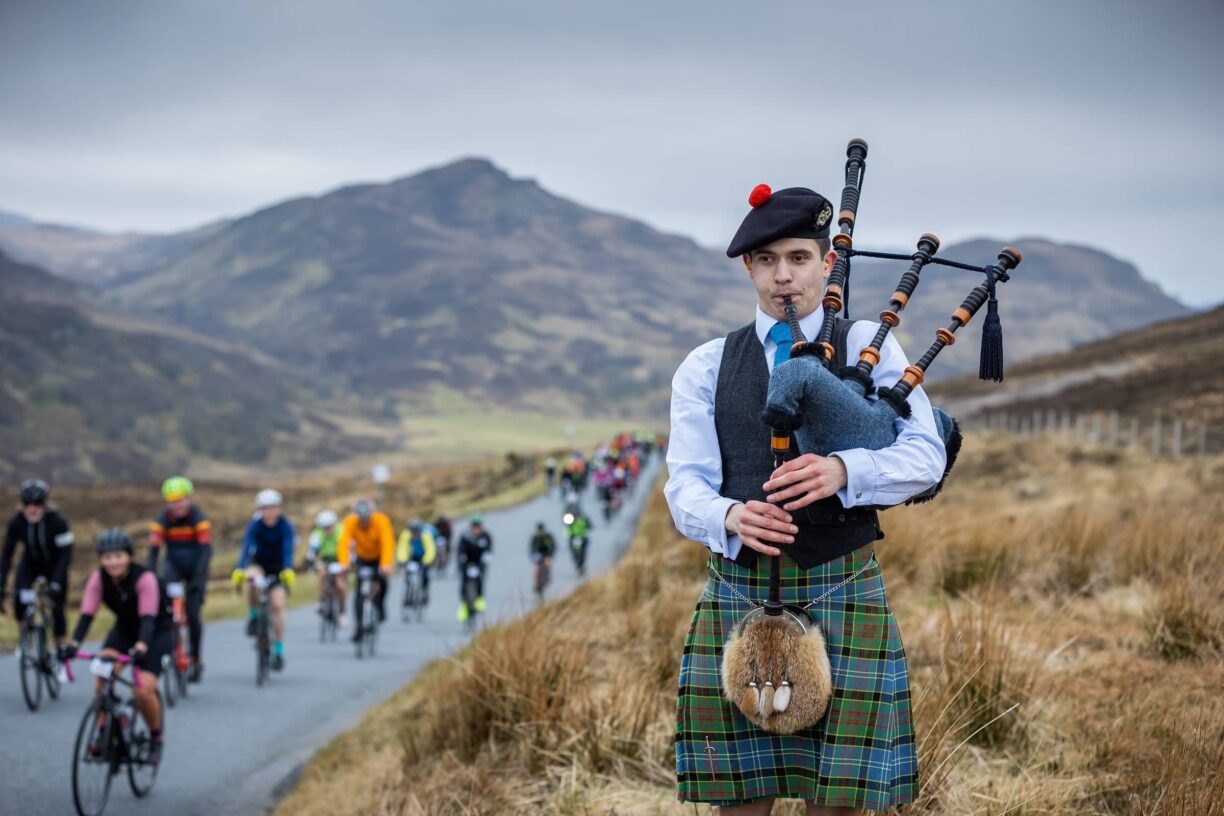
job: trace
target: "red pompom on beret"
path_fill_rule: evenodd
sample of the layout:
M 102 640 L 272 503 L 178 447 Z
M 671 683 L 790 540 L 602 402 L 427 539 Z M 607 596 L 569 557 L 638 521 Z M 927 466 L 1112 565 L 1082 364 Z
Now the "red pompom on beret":
M 748 199 L 749 204 L 755 209 L 769 200 L 772 195 L 772 190 L 767 184 L 758 184 L 751 192 Z

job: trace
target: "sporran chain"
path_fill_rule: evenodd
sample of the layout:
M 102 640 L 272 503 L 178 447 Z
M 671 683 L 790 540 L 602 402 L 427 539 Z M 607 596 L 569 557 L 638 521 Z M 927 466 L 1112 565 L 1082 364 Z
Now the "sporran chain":
M 821 602 L 838 590 L 845 586 L 862 574 L 875 560 L 874 552 L 862 567 L 854 573 L 815 599 L 799 608 L 805 611 Z M 739 592 L 731 583 L 726 580 L 711 563 L 709 569 L 713 576 L 729 590 L 738 600 L 755 608 L 764 607 L 763 603 L 751 600 Z

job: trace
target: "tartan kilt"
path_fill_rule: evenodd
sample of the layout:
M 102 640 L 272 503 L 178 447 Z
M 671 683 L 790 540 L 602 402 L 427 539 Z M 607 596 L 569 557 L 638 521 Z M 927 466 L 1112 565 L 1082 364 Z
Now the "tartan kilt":
M 897 624 L 887 602 L 882 576 L 871 544 L 806 571 L 785 555 L 782 561 L 782 602 L 805 605 L 870 562 L 862 574 L 808 611 L 827 640 L 834 689 L 827 713 L 816 726 L 788 735 L 771 734 L 753 725 L 721 694 L 720 673 L 723 648 L 730 630 L 751 609 L 711 574 L 694 613 L 681 660 L 675 741 L 679 801 L 731 805 L 767 798 L 801 799 L 825 806 L 841 806 L 880 811 L 913 801 L 918 791 L 918 770 L 906 660 Z M 751 570 L 717 557 L 712 564 L 743 596 L 763 603 L 768 593 L 769 559 L 762 557 Z

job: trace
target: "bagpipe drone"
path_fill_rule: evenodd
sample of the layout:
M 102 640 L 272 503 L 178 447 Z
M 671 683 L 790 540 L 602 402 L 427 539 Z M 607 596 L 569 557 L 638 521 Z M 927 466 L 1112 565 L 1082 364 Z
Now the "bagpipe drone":
M 762 419 L 774 432 L 774 440 L 793 433 L 800 454 L 828 455 L 836 451 L 857 448 L 877 450 L 890 446 L 898 438 L 894 420 L 910 418 L 909 396 L 923 381 L 930 365 L 944 348 L 956 342 L 956 331 L 966 325 L 984 304 L 991 303 L 984 332 L 980 377 L 997 381 L 1002 380 L 1002 348 L 995 296 L 996 285 L 1009 281 L 1010 274 L 1021 262 L 1021 254 L 1011 246 L 1002 248 L 995 263 L 978 267 L 936 257 L 940 242 L 934 234 L 924 233 L 912 255 L 853 250 L 853 235 L 867 152 L 867 142 L 856 138 L 848 144 L 845 187 L 842 194 L 838 234 L 831 239 L 837 255 L 823 298 L 824 320 L 816 342 L 808 342 L 802 334 L 794 308 L 787 302 L 786 311 L 792 335 L 791 359 L 777 366 L 770 378 L 767 400 Z M 898 383 L 876 389 L 872 374 L 891 329 L 901 324 L 901 315 L 919 285 L 922 270 L 931 263 L 984 274 L 984 280 L 973 288 L 919 360 L 906 368 Z M 880 317 L 880 325 L 869 345 L 860 350 L 857 363 L 832 371 L 834 318 L 842 306 L 853 256 L 911 261 Z M 947 462 L 940 482 L 909 501 L 927 501 L 939 492 L 958 455 L 962 437 L 956 421 L 942 409 L 933 408 L 935 422 L 947 452 Z

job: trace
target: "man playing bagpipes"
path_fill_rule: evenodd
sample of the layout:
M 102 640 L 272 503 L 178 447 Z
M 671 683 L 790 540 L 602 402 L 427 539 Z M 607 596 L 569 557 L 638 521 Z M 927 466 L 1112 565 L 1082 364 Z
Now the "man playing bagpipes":
M 770 430 L 761 420 L 772 370 L 789 358 L 793 339 L 785 308 L 788 300 L 807 339 L 822 334 L 824 286 L 839 256 L 829 246 L 834 207 L 822 196 L 804 187 L 772 192 L 762 184 L 751 193 L 750 209 L 726 254 L 741 258 L 758 297 L 754 322 L 692 351 L 673 380 L 667 497 L 678 530 L 711 549 L 711 577 L 698 605 L 685 646 L 681 670 L 676 743 L 679 799 L 722 806 L 721 814 L 767 814 L 775 798 L 805 799 L 810 814 L 882 810 L 914 800 L 919 782 L 904 650 L 874 555 L 874 542 L 882 536 L 874 506 L 896 505 L 936 485 L 944 474 L 945 452 L 928 400 L 920 387 L 909 393 L 910 416 L 896 419 L 896 441 L 878 451 L 855 448 L 823 454 L 805 453 L 776 468 L 770 453 Z M 782 603 L 807 608 L 826 640 L 833 687 L 826 714 L 815 725 L 789 734 L 772 733 L 754 724 L 722 692 L 719 669 L 724 646 L 735 625 L 764 597 L 770 557 L 780 556 Z M 868 346 L 880 324 L 834 318 L 835 371 L 845 364 L 845 350 Z M 897 382 L 910 364 L 891 335 L 881 346 L 873 374 L 880 384 Z

